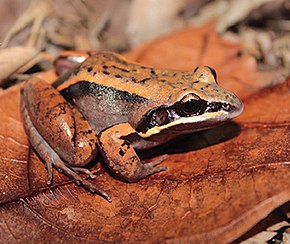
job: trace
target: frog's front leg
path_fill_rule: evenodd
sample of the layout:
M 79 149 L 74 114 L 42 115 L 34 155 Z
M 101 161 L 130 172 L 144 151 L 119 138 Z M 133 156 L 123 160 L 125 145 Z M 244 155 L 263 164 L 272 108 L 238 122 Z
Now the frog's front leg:
M 162 156 L 155 161 L 145 164 L 143 164 L 137 155 L 132 145 L 124 138 L 128 135 L 136 132 L 129 123 L 122 123 L 109 128 L 103 131 L 99 135 L 99 148 L 101 151 L 106 163 L 115 174 L 121 179 L 130 182 L 135 182 L 149 175 L 163 171 L 167 170 L 167 166 L 156 166 L 164 160 L 166 156 Z
M 52 165 L 75 180 L 79 184 L 81 184 L 93 192 L 98 193 L 111 202 L 111 199 L 102 189 L 98 188 L 78 175 L 79 172 L 87 173 L 92 179 L 95 176 L 87 169 L 80 167 L 86 164 L 94 158 L 98 152 L 97 147 L 97 137 L 89 124 L 80 113 L 69 104 L 60 94 L 56 89 L 42 80 L 34 77 L 33 79 L 25 83 L 21 93 L 21 108 L 24 128 L 31 144 L 38 154 L 45 161 L 48 172 L 48 184 L 51 184 L 52 178 Z

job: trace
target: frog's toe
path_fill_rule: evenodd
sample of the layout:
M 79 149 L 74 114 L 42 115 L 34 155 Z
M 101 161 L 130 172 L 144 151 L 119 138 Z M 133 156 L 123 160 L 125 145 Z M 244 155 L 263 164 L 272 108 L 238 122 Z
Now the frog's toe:
M 88 175 L 91 179 L 95 179 L 97 177 L 92 173 L 94 172 L 92 172 L 88 169 L 80 167 L 71 167 L 70 165 L 70 168 L 74 171 L 78 173 L 84 173 Z
M 166 166 L 156 166 L 158 165 L 164 161 L 167 157 L 169 155 L 162 155 L 162 156 L 155 160 L 149 163 L 145 164 L 144 163 L 144 168 L 143 172 L 148 175 L 156 173 L 167 170 L 169 168 Z
M 46 163 L 47 175 L 48 175 L 47 178 L 48 176 L 47 180 L 47 184 L 49 187 L 52 183 L 53 177 L 52 167 L 52 163 L 51 162 L 47 162 L 49 163 Z
M 169 155 L 165 154 L 161 156 L 157 159 L 147 164 L 144 165 L 146 165 L 154 167 L 155 166 L 163 162 L 168 156 Z
M 100 195 L 105 198 L 108 202 L 112 202 L 112 198 L 103 190 L 97 187 L 91 183 L 86 180 L 82 179 L 81 182 L 82 185 L 93 193 L 96 193 Z
M 141 178 L 143 178 L 147 176 L 152 174 L 162 172 L 160 171 L 165 171 L 169 168 L 166 166 L 154 166 L 146 164 L 144 172 L 144 177 Z
M 63 163 L 54 166 L 62 168 L 63 172 L 72 178 L 73 178 L 77 185 L 81 185 L 83 186 L 93 193 L 96 193 L 100 195 L 105 198 L 108 202 L 111 202 L 112 200 L 110 196 L 102 189 L 98 187 L 97 187 L 85 179 L 84 179 L 77 174 L 80 173 L 85 173 L 89 175 L 91 179 L 92 178 L 96 178 L 95 177 L 92 172 L 85 168 L 67 166 Z

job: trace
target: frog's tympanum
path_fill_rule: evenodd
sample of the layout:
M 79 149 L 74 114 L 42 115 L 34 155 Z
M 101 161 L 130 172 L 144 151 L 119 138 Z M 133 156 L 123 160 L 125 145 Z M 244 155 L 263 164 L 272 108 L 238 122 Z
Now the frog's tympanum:
M 243 108 L 241 101 L 231 92 L 219 86 L 216 81 L 216 72 L 211 68 L 206 66 L 197 68 L 192 71 L 186 72 L 153 68 L 129 62 L 119 55 L 109 52 L 101 52 L 89 57 L 64 79 L 60 79 L 51 85 L 38 78 L 33 78 L 25 83 L 22 90 L 22 114 L 25 130 L 32 146 L 45 163 L 48 171 L 48 185 L 52 180 L 52 165 L 75 180 L 79 184 L 111 201 L 110 196 L 87 180 L 80 177 L 78 173 L 83 172 L 94 178 L 93 174 L 83 166 L 89 163 L 99 152 L 107 165 L 119 179 L 129 182 L 135 182 L 147 176 L 167 169 L 167 167 L 158 165 L 163 161 L 164 157 L 143 165 L 135 151 L 151 148 L 166 142 L 179 135 L 198 131 L 210 128 L 220 124 L 240 114 Z

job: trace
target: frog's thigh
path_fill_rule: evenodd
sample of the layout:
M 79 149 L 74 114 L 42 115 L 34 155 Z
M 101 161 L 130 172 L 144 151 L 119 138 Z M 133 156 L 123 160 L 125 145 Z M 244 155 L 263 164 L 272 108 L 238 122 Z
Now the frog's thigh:
M 21 105 L 21 109 L 24 126 L 26 132 L 30 139 L 31 144 L 38 153 L 41 158 L 45 161 L 47 167 L 48 175 L 48 179 L 47 183 L 49 186 L 52 182 L 52 164 L 58 169 L 75 180 L 79 184 L 81 184 L 92 192 L 100 194 L 102 196 L 110 202 L 111 202 L 111 197 L 102 189 L 92 184 L 78 175 L 76 168 L 69 167 L 61 160 L 59 156 L 47 143 L 38 132 L 31 122 L 28 112 L 22 101 Z M 91 178 L 95 178 L 94 177 L 91 172 L 82 167 L 82 172 L 87 173 Z
M 38 78 L 34 78 L 26 82 L 22 90 L 22 102 L 27 110 L 31 122 L 38 132 L 60 157 L 70 165 L 79 166 L 87 164 L 97 153 L 97 138 L 94 132 L 91 128 L 89 124 L 77 110 L 71 107 L 69 103 L 62 97 L 58 91 L 49 84 Z M 34 139 L 32 136 L 29 141 Z
M 122 123 L 109 128 L 103 131 L 99 135 L 99 147 L 105 160 L 105 161 L 112 171 L 123 180 L 130 182 L 134 182 L 139 180 L 149 175 L 163 171 L 167 169 L 167 166 L 156 166 L 164 160 L 164 157 L 156 161 L 147 164 L 143 164 L 137 155 L 133 147 L 124 137 L 136 132 L 129 123 Z

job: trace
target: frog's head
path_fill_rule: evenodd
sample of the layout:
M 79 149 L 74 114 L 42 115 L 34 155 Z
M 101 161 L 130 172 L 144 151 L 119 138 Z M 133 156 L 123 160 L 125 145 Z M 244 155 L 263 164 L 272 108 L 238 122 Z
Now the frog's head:
M 171 96 L 171 100 L 168 105 L 164 105 L 151 109 L 137 127 L 140 136 L 146 138 L 168 130 L 173 133 L 180 134 L 184 134 L 198 131 L 213 127 L 237 116 L 243 111 L 243 104 L 235 94 L 219 86 L 216 81 L 216 73 L 212 68 L 205 66 L 204 67 L 196 68 L 193 74 L 188 73 L 185 77 L 186 82 L 186 86 L 181 87 L 180 90 Z

